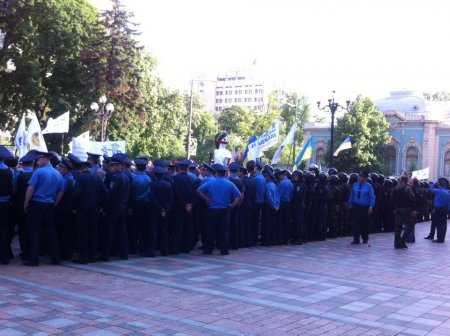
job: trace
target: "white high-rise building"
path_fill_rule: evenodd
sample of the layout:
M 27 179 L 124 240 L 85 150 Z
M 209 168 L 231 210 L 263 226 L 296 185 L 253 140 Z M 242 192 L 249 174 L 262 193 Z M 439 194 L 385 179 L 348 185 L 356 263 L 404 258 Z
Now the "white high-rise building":
M 262 81 L 257 81 L 249 77 L 243 72 L 236 72 L 232 74 L 219 75 L 216 80 L 204 80 L 200 79 L 196 81 L 193 88 L 195 93 L 199 95 L 203 100 L 206 109 L 212 113 L 220 113 L 225 107 L 229 107 L 234 105 L 243 106 L 256 111 L 263 110 L 265 94 L 264 85 Z

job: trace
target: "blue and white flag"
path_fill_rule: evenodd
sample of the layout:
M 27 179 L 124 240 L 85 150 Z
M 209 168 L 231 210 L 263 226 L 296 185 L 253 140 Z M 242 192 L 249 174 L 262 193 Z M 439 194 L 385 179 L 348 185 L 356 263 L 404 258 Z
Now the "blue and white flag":
M 245 163 L 251 160 L 256 160 L 256 157 L 257 159 L 259 153 L 257 137 L 254 134 L 250 139 L 248 143 L 244 153 L 243 162 Z
M 343 143 L 337 148 L 333 155 L 334 156 L 338 156 L 339 152 L 343 150 L 350 149 L 352 146 L 351 142 L 351 138 L 348 136 L 347 136 Z
M 24 156 L 28 151 L 27 134 L 25 120 L 25 113 L 24 113 L 20 122 L 14 142 L 14 146 L 15 145 L 17 149 L 17 153 L 19 157 L 20 158 Z

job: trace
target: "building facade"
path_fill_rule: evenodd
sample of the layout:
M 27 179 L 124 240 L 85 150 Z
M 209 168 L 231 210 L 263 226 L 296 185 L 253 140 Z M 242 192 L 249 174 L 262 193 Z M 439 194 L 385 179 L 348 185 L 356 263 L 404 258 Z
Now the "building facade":
M 217 80 L 196 80 L 193 88 L 195 93 L 202 98 L 205 108 L 212 113 L 220 113 L 225 107 L 229 107 L 234 105 L 243 106 L 256 111 L 262 111 L 264 106 L 265 96 L 264 84 L 251 78 L 243 72 L 234 72 L 236 73 L 217 76 Z
M 422 94 L 407 90 L 389 92 L 390 96 L 377 100 L 376 105 L 377 109 L 383 113 L 389 123 L 388 131 L 391 136 L 391 142 L 386 148 L 384 160 L 387 164 L 390 175 L 399 176 L 405 169 L 408 173 L 429 167 L 429 180 L 435 180 L 440 176 L 450 177 L 450 102 L 431 102 L 424 99 Z M 312 157 L 309 163 L 324 165 L 327 145 L 330 140 L 330 122 L 320 123 L 307 122 L 304 128 L 306 140 L 312 137 L 313 147 Z

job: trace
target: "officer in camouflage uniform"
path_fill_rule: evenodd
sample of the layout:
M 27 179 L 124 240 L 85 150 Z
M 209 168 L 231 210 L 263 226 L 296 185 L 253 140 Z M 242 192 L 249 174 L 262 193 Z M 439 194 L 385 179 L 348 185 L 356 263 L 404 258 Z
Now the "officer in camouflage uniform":
M 394 247 L 397 249 L 406 249 L 408 248 L 405 242 L 408 236 L 414 230 L 414 216 L 415 198 L 411 187 L 407 183 L 409 177 L 401 176 L 399 185 L 392 190 L 392 202 L 394 207 L 395 223 L 395 238 Z M 405 225 L 405 229 L 403 235 L 402 234 L 403 225 Z

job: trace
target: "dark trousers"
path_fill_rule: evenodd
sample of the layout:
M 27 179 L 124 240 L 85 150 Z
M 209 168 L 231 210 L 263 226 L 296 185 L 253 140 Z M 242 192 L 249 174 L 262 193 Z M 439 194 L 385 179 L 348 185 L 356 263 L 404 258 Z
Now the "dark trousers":
M 0 202 L 0 262 L 3 264 L 8 264 L 10 256 L 9 254 L 10 246 L 9 241 L 8 226 L 8 222 L 9 202 Z
M 34 263 L 39 263 L 39 257 L 41 234 L 42 230 L 45 234 L 47 251 L 53 263 L 59 263 L 60 259 L 59 251 L 59 247 L 54 220 L 54 203 L 31 202 L 28 209 L 28 229 L 30 244 L 30 261 Z
M 140 250 L 142 255 L 148 257 L 154 257 L 156 253 L 158 236 L 158 226 L 160 225 L 157 221 L 153 220 L 154 216 L 149 215 L 147 221 L 147 225 L 145 229 L 142 233 L 146 235 L 145 240 L 145 246 L 140 244 L 139 245 Z M 158 221 L 161 221 L 162 217 L 158 212 Z M 167 256 L 167 241 L 164 248 Z M 165 226 L 166 228 L 166 241 L 167 239 L 167 222 Z M 163 254 L 162 249 L 161 252 Z
M 204 250 L 204 254 L 212 254 L 214 247 L 214 243 L 216 240 L 222 255 L 229 254 L 229 245 L 228 236 L 230 220 L 230 208 L 218 209 L 211 209 L 209 208 L 207 212 L 207 218 L 208 218 L 205 229 Z
M 130 251 L 136 252 L 136 246 L 138 254 L 144 255 L 148 254 L 149 250 L 149 238 L 151 237 L 150 230 L 150 203 L 137 201 L 133 206 L 133 219 L 132 217 L 133 225 L 133 237 L 129 236 L 129 245 Z
M 428 237 L 434 239 L 435 234 L 436 230 L 436 219 L 435 212 L 432 212 L 431 214 L 431 218 L 430 231 Z
M 262 217 L 261 219 L 263 207 L 264 203 L 254 203 L 252 207 L 252 228 L 251 226 L 252 234 L 251 245 L 249 246 L 255 246 L 259 242 L 258 241 L 260 230 L 262 223 Z
M 291 235 L 291 210 L 292 212 L 291 203 L 289 202 L 281 202 L 280 204 L 278 225 L 276 225 L 276 229 L 278 232 L 277 237 L 278 243 L 287 244 Z
M 55 226 L 58 238 L 59 245 L 60 249 L 60 256 L 62 260 L 66 260 L 71 259 L 74 251 L 75 245 L 75 241 L 76 237 L 74 231 L 74 212 L 61 211 L 55 210 Z
M 368 225 L 369 217 L 368 212 L 369 206 L 363 206 L 354 204 L 352 208 L 352 221 L 353 233 L 354 241 L 359 242 L 361 236 L 364 242 L 368 240 Z
M 303 203 L 296 203 L 294 204 L 292 221 L 293 223 L 293 238 L 294 242 L 300 243 L 304 241 L 305 237 L 305 224 L 304 220 L 305 216 L 305 204 Z
M 22 210 L 24 209 L 19 209 L 18 208 L 17 213 L 18 235 L 20 248 L 22 255 L 22 259 L 27 260 L 30 258 L 29 241 L 29 236 L 27 226 L 27 214 Z
M 173 225 L 170 230 L 171 236 L 171 254 L 177 254 L 181 252 L 186 253 L 191 252 L 193 239 L 192 214 L 183 208 L 178 207 L 174 211 L 174 221 Z
M 315 227 L 316 233 L 316 239 L 319 240 L 324 240 L 326 239 L 327 231 L 327 221 L 328 207 L 326 203 L 322 203 L 324 204 L 317 204 L 316 207 L 316 223 Z
M 98 209 L 84 209 L 79 211 L 76 215 L 77 233 L 77 241 L 78 257 L 85 260 L 94 261 L 96 256 L 97 251 L 98 233 Z
M 162 256 L 168 256 L 168 248 L 169 242 L 168 229 L 169 223 L 168 218 L 168 214 L 166 214 L 166 217 L 162 217 L 158 211 L 153 211 L 151 215 L 151 228 L 155 228 L 156 234 L 152 236 L 157 240 L 158 247 Z M 149 249 L 153 249 L 151 241 Z
M 119 251 L 119 255 L 121 259 L 128 259 L 128 236 L 127 227 L 125 221 L 125 213 L 123 212 L 114 211 L 107 214 L 107 218 L 105 230 L 105 236 L 103 249 L 101 255 L 101 259 L 105 261 L 109 260 L 113 246 L 115 238 L 117 238 Z M 117 234 L 117 237 L 114 235 Z
M 229 237 L 229 243 L 230 247 L 232 250 L 236 250 L 239 248 L 240 242 L 240 230 L 239 211 L 239 207 L 235 207 L 237 208 L 232 209 L 230 213 Z
M 265 204 L 263 208 L 263 214 L 261 226 L 261 244 L 265 246 L 270 246 L 274 243 L 273 240 L 273 234 L 274 228 L 276 224 L 276 212 L 269 204 Z
M 252 206 L 249 204 L 243 203 L 239 209 L 240 213 L 239 216 L 242 238 L 242 247 L 248 247 L 252 246 L 253 241 L 254 237 L 252 229 Z
M 445 207 L 441 207 L 439 208 L 435 208 L 434 215 L 435 223 L 437 234 L 437 240 L 442 242 L 446 240 L 445 239 L 447 228 L 447 208 Z
M 405 208 L 396 208 L 395 211 L 395 246 L 404 243 L 406 239 L 413 229 L 415 224 L 414 219 L 411 213 L 411 209 Z M 404 226 L 405 224 L 405 230 L 403 234 L 401 234 Z

